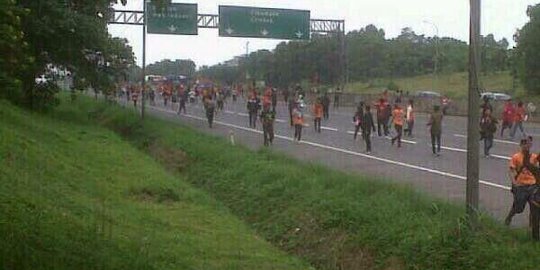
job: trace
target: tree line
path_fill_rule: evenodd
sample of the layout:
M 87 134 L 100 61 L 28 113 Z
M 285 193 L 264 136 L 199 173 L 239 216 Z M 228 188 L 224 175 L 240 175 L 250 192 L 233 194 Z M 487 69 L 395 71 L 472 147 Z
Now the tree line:
M 107 32 L 107 19 L 111 12 L 110 7 L 118 0 L 59 0 L 47 1 L 25 0 L 0 0 L 0 50 L 2 54 L 0 61 L 0 97 L 37 110 L 43 110 L 59 104 L 55 94 L 60 90 L 53 80 L 37 84 L 35 79 L 50 72 L 50 67 L 68 71 L 73 77 L 75 87 L 80 89 L 91 87 L 104 91 L 112 91 L 116 82 L 127 77 L 129 68 L 134 66 L 134 56 L 127 40 L 113 37 Z
M 345 37 L 346 41 L 346 62 L 349 80 L 368 82 L 376 78 L 392 78 L 413 76 L 437 72 L 461 72 L 467 70 L 468 56 L 468 43 L 449 37 L 428 37 L 416 33 L 410 28 L 403 28 L 399 36 L 391 39 L 386 38 L 384 29 L 369 25 L 361 29 L 348 32 Z M 221 64 L 209 67 L 202 67 L 199 74 L 227 83 L 243 79 L 247 77 L 257 80 L 263 80 L 272 85 L 279 86 L 286 86 L 305 80 L 323 84 L 338 84 L 341 78 L 340 45 L 338 39 L 335 35 L 314 35 L 310 41 L 304 42 L 293 41 L 280 43 L 274 50 L 261 50 L 250 53 L 248 57 L 243 57 L 238 66 L 234 67 Z M 509 69 L 509 42 L 505 39 L 497 40 L 490 34 L 482 38 L 482 71 L 486 73 L 500 71 Z

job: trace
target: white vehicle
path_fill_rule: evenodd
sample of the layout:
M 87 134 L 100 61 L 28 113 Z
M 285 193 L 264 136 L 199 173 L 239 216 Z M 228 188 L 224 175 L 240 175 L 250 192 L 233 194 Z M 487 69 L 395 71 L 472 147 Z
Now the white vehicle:
M 38 84 L 42 84 L 46 83 L 52 79 L 50 78 L 49 78 L 42 74 L 43 75 L 39 75 L 41 76 L 35 78 L 35 83 Z
M 511 96 L 504 93 L 492 92 L 485 92 L 480 95 L 481 99 L 483 99 L 487 97 L 489 99 L 499 101 L 506 101 L 512 99 L 512 97 Z

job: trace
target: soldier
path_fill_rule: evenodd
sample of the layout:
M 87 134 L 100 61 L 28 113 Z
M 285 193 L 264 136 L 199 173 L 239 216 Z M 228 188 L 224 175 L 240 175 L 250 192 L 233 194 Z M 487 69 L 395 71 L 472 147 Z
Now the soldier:
M 442 125 L 443 113 L 441 113 L 440 108 L 437 104 L 436 106 L 435 104 L 433 113 L 431 113 L 429 121 L 427 125 L 430 127 L 430 131 L 432 148 L 433 155 L 438 156 L 440 156 L 441 144 Z
M 366 153 L 371 153 L 371 131 L 375 132 L 375 127 L 373 118 L 370 107 L 369 105 L 366 105 L 365 108 L 362 113 L 361 121 L 362 137 L 364 140 L 366 144 Z M 356 132 L 355 135 L 356 137 Z
M 204 106 L 209 127 L 212 128 L 215 111 L 215 104 L 211 97 L 207 97 L 209 98 L 204 99 Z
M 484 154 L 486 158 L 490 158 L 489 150 L 493 147 L 494 141 L 494 135 L 496 132 L 498 122 L 496 118 L 492 116 L 490 108 L 484 110 L 483 115 L 480 121 L 480 127 L 481 137 L 484 141 Z
M 274 130 L 275 112 L 271 110 L 269 105 L 264 105 L 262 111 L 260 115 L 260 119 L 263 127 L 264 145 L 264 146 L 268 146 L 272 144 L 273 143 L 274 135 Z
M 357 135 L 360 129 L 364 114 L 364 103 L 362 102 L 360 102 L 358 106 L 354 116 L 353 117 L 353 121 L 355 125 L 355 129 L 353 138 L 354 138 L 355 141 L 357 139 Z

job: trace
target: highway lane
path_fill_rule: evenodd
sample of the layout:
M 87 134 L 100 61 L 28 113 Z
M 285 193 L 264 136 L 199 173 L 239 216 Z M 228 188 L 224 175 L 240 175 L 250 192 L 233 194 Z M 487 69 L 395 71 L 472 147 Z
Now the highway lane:
M 370 155 L 363 154 L 364 146 L 362 140 L 354 141 L 349 133 L 353 130 L 352 113 L 340 108 L 339 114 L 332 112 L 330 120 L 322 123 L 327 127 L 321 134 L 314 132 L 311 124 L 304 128 L 303 137 L 307 142 L 300 145 L 291 142 L 293 132 L 288 123 L 288 111 L 282 103 L 278 108 L 278 121 L 275 126 L 276 132 L 280 136 L 277 143 L 273 147 L 280 151 L 284 151 L 300 158 L 319 162 L 339 169 L 377 176 L 381 176 L 407 183 L 442 198 L 460 202 L 464 201 L 465 151 L 465 139 L 455 135 L 459 132 L 466 133 L 452 123 L 460 121 L 459 117 L 445 123 L 445 131 L 450 128 L 456 130 L 455 134 L 450 133 L 443 136 L 443 145 L 448 148 L 461 150 L 443 150 L 443 156 L 436 158 L 432 156 L 429 143 L 430 139 L 425 124 L 427 118 L 421 116 L 417 118 L 415 138 L 405 138 L 410 142 L 404 144 L 401 149 L 391 145 L 388 139 L 375 136 L 373 140 L 374 152 Z M 496 143 L 496 147 L 492 152 L 501 158 L 481 159 L 481 207 L 500 219 L 504 217 L 511 202 L 511 195 L 508 191 L 509 182 L 506 177 L 509 156 L 517 150 L 517 145 L 510 143 Z M 235 130 L 243 143 L 251 144 L 255 148 L 262 145 L 262 137 L 259 124 L 257 130 L 247 128 L 247 115 L 244 102 L 226 104 L 224 111 L 218 113 L 216 119 L 218 126 L 211 130 L 205 128 L 204 112 L 200 104 L 188 105 L 188 116 L 179 117 L 161 107 L 153 112 L 165 113 L 174 120 L 186 121 L 207 132 L 228 136 L 228 130 Z M 525 224 L 525 219 L 520 217 L 516 220 L 519 225 Z M 303 149 L 295 152 L 296 147 Z

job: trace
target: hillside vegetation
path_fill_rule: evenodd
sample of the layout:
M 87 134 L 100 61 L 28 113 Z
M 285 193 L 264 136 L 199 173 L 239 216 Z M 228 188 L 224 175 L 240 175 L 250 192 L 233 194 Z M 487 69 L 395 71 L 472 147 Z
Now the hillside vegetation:
M 133 111 L 84 99 L 74 105 L 66 104 L 58 110 L 58 117 L 85 120 L 88 111 L 92 111 L 94 121 L 113 130 L 169 168 L 173 163 L 161 153 L 153 150 L 152 145 L 186 153 L 192 162 L 185 170 L 188 181 L 211 194 L 252 227 L 264 238 L 283 250 L 302 258 L 318 269 L 498 269 L 537 269 L 540 261 L 538 245 L 529 241 L 524 229 L 510 230 L 484 216 L 477 231 L 468 230 L 464 216 L 464 209 L 432 198 L 396 184 L 390 184 L 382 179 L 347 174 L 314 164 L 308 164 L 265 150 L 254 152 L 240 146 L 231 146 L 225 139 L 203 134 L 190 128 L 177 124 L 177 118 L 162 116 L 172 121 L 162 120 L 149 116 L 143 124 Z
M 0 100 L 0 269 L 179 269 L 309 269 L 306 264 L 277 250 L 259 237 L 219 203 L 204 193 L 190 186 L 183 175 L 185 168 L 194 162 L 179 149 L 168 149 L 152 146 L 152 151 L 167 157 L 177 175 L 170 174 L 158 163 L 126 142 L 113 132 L 88 122 L 87 113 L 74 115 L 57 115 L 57 119 L 27 112 Z
M 430 91 L 434 90 L 439 93 L 447 95 L 452 98 L 466 98 L 468 91 L 468 73 L 464 72 L 446 73 L 435 76 L 431 74 L 411 77 L 389 79 L 391 78 L 375 79 L 369 82 L 357 82 L 351 83 L 346 87 L 346 91 L 358 93 L 379 93 L 388 87 L 391 82 L 397 85 L 399 88 L 412 93 L 416 91 Z M 521 85 L 518 82 L 513 90 L 513 80 L 510 72 L 497 72 L 482 75 L 480 79 L 481 87 L 484 91 L 503 92 L 518 97 L 523 97 L 525 93 Z

